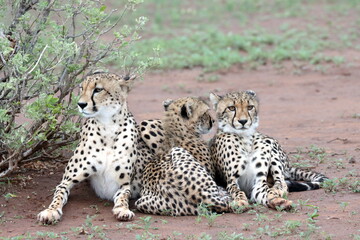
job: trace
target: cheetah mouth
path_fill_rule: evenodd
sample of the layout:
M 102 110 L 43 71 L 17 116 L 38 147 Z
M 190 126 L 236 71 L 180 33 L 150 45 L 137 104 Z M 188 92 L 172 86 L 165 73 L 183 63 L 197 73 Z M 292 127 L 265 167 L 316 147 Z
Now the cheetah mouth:
M 246 127 L 242 127 L 240 128 L 234 128 L 238 131 L 246 131 L 250 129 Z
M 92 117 L 97 113 L 88 113 L 83 111 L 79 112 L 85 117 Z
M 248 127 L 242 126 L 243 127 L 239 127 L 233 126 L 234 129 L 239 130 L 248 130 Z

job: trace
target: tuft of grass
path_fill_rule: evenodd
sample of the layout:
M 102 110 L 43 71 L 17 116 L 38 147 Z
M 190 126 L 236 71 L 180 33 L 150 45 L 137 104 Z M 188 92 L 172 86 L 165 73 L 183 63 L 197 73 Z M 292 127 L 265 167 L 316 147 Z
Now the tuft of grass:
M 329 179 L 325 181 L 322 183 L 321 184 L 322 188 L 327 192 L 336 193 L 338 189 L 339 184 L 337 180 L 339 179 L 335 178 L 333 179 Z
M 299 235 L 301 238 L 306 239 L 312 239 L 314 235 L 318 230 L 321 227 L 316 226 L 315 224 L 309 223 L 308 222 L 306 231 L 300 232 Z
M 260 214 L 256 213 L 256 217 L 252 220 L 259 222 L 257 223 L 264 222 L 265 222 L 269 220 L 269 217 L 268 216 L 264 214 Z
M 241 234 L 235 233 L 229 234 L 225 231 L 226 232 L 222 232 L 218 233 L 217 238 L 217 239 L 226 240 L 240 240 L 245 239 L 243 235 L 243 234 L 239 233 Z
M 356 113 L 352 115 L 352 118 L 359 119 L 360 119 L 360 114 L 358 113 Z
M 342 178 L 335 178 L 327 180 L 322 183 L 322 186 L 326 192 L 329 192 L 334 193 L 338 192 L 340 188 L 343 190 L 349 190 L 354 193 L 359 193 L 360 191 L 360 180 L 344 177 Z
M 159 239 L 160 236 L 157 234 L 151 233 L 150 230 L 158 230 L 158 228 L 152 226 L 153 222 L 152 218 L 151 216 L 147 216 L 145 217 L 139 217 L 140 220 L 133 224 L 130 224 L 126 225 L 126 229 L 127 228 L 132 231 L 132 230 L 137 229 L 141 229 L 144 231 L 140 234 L 136 234 L 135 239 L 140 240 L 155 239 Z
M 15 198 L 18 196 L 16 194 L 8 193 L 3 195 L 5 199 L 5 200 L 7 203 L 10 199 Z
M 345 167 L 343 161 L 343 159 L 339 159 L 335 160 L 334 164 L 337 169 L 344 169 Z
M 260 239 L 264 238 L 264 236 L 272 236 L 271 230 L 269 225 L 267 225 L 263 227 L 259 227 L 256 231 L 257 237 Z
M 317 218 L 319 215 L 319 208 L 315 206 L 314 206 L 313 210 L 314 209 L 312 213 L 308 213 L 307 216 L 308 214 L 308 221 L 311 223 L 315 223 L 316 220 L 314 219 Z
M 299 229 L 302 225 L 301 221 L 295 220 L 289 220 L 285 222 L 285 227 L 286 231 L 285 233 L 287 234 L 291 234 L 297 231 L 297 229 Z
M 106 227 L 106 225 L 101 226 L 95 225 L 93 223 L 94 217 L 95 219 L 97 215 L 92 215 L 94 216 L 87 215 L 85 222 L 81 227 L 72 228 L 71 230 L 76 233 L 80 235 L 86 235 L 87 237 L 87 239 L 94 239 L 92 238 L 99 239 L 108 239 L 104 230 L 104 227 Z
M 360 193 L 360 180 L 356 180 L 352 182 L 351 182 L 349 186 L 349 188 L 352 192 L 356 193 Z
M 204 217 L 207 221 L 208 226 L 211 227 L 214 225 L 216 219 L 220 216 L 222 216 L 222 214 L 219 214 L 210 210 L 209 207 L 211 206 L 201 203 L 200 203 L 198 207 L 198 211 L 199 213 L 196 219 L 196 222 L 200 223 Z
M 242 224 L 243 228 L 241 228 L 245 231 L 249 231 L 250 229 L 250 225 L 252 225 L 248 223 L 244 223 Z
M 51 232 L 43 232 L 37 231 L 39 232 L 36 232 L 37 237 L 41 239 L 54 239 L 59 238 L 59 235 L 57 233 Z
M 302 210 L 304 206 L 308 206 L 309 202 L 308 204 L 309 200 L 310 199 L 305 200 L 299 199 L 298 202 L 299 205 L 301 210 Z
M 345 212 L 346 207 L 349 205 L 349 202 L 340 202 L 339 205 L 343 212 Z
M 310 148 L 308 153 L 309 157 L 313 159 L 318 160 L 319 163 L 323 163 L 324 159 L 326 156 L 327 155 L 325 149 L 317 146 L 315 145 L 310 145 Z

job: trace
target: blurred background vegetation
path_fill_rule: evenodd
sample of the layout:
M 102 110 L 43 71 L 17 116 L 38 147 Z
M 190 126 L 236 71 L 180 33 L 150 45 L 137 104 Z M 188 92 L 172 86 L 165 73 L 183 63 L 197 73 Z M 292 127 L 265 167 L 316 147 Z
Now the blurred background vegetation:
M 280 68 L 284 61 L 289 62 L 294 66 L 297 72 L 306 67 L 323 72 L 325 63 L 341 65 L 347 60 L 339 54 L 333 54 L 332 50 L 360 49 L 360 29 L 360 0 L 199 0 L 195 1 L 187 0 L 147 0 L 133 13 L 137 16 L 145 16 L 150 20 L 142 34 L 143 40 L 136 43 L 136 48 L 146 56 L 152 53 L 153 48 L 160 48 L 161 62 L 159 68 L 164 69 L 203 67 L 205 72 L 226 68 L 234 64 L 239 64 L 251 69 L 257 69 L 260 65 L 271 64 Z M 110 1 L 115 5 L 115 1 Z

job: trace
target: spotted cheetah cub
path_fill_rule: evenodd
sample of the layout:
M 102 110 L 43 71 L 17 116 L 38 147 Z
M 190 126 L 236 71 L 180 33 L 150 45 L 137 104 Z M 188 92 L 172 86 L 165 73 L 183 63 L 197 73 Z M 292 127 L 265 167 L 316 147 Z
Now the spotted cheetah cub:
M 310 190 L 319 188 L 319 183 L 327 179 L 324 175 L 295 168 L 290 167 L 287 156 L 276 140 L 260 133 L 256 130 L 259 123 L 259 101 L 254 91 L 246 91 L 229 93 L 224 96 L 219 96 L 213 93 L 210 94 L 210 99 L 215 108 L 218 120 L 218 132 L 211 142 L 211 151 L 218 171 L 221 177 L 226 183 L 227 189 L 239 206 L 248 205 L 248 197 L 252 202 L 260 203 L 271 208 L 281 207 L 290 210 L 292 202 L 283 198 L 288 192 L 288 185 L 292 191 Z M 306 182 L 294 182 L 299 180 L 308 181 Z
M 201 138 L 201 134 L 207 133 L 212 127 L 214 121 L 209 112 L 209 106 L 202 101 L 196 98 L 186 97 L 174 101 L 168 100 L 164 102 L 165 114 L 165 118 L 160 126 L 164 126 L 162 134 L 164 138 L 161 145 L 156 148 L 157 156 L 160 158 L 148 164 L 144 170 L 143 179 L 143 189 L 141 193 L 141 197 L 135 204 L 138 210 L 146 213 L 157 214 L 163 214 L 176 216 L 181 215 L 198 215 L 198 206 L 201 202 L 207 205 L 213 210 L 219 212 L 227 212 L 230 210 L 229 205 L 230 198 L 217 186 L 207 168 L 206 162 L 210 164 L 210 153 L 206 144 Z M 197 161 L 201 158 L 202 162 Z
M 81 94 L 78 103 L 78 107 L 83 116 L 88 118 L 83 126 L 80 134 L 81 138 L 72 158 L 69 161 L 66 168 L 61 182 L 56 188 L 53 199 L 49 207 L 38 214 L 38 220 L 43 223 L 54 223 L 60 220 L 63 213 L 62 208 L 66 203 L 72 187 L 76 184 L 88 178 L 97 195 L 102 198 L 114 201 L 113 213 L 118 220 L 130 220 L 134 217 L 134 213 L 129 209 L 128 200 L 131 195 L 131 183 L 134 173 L 134 164 L 137 158 L 137 149 L 138 133 L 135 121 L 127 106 L 127 95 L 134 81 L 135 77 L 128 77 L 122 78 L 114 74 L 99 73 L 87 77 L 81 84 Z
M 151 151 L 157 155 L 162 155 L 166 152 L 173 146 L 178 146 L 183 148 L 193 155 L 196 160 L 203 166 L 204 166 L 209 173 L 214 179 L 215 175 L 215 166 L 211 159 L 211 157 L 208 145 L 201 139 L 201 135 L 206 133 L 213 127 L 214 121 L 208 112 L 208 106 L 201 100 L 194 98 L 184 98 L 176 101 L 177 105 L 181 102 L 188 102 L 192 101 L 195 102 L 194 106 L 186 106 L 185 104 L 179 109 L 181 118 L 181 120 L 187 121 L 184 126 L 185 128 L 181 128 L 182 124 L 177 126 L 178 122 L 174 120 L 174 111 L 166 111 L 167 121 L 163 122 L 162 120 L 145 120 L 140 123 L 140 133 L 141 137 Z M 200 104 L 199 108 L 204 107 L 204 115 L 189 119 L 186 114 L 193 108 Z M 164 103 L 165 110 L 169 108 L 166 104 L 171 104 L 174 100 L 169 100 Z M 168 132 L 164 133 L 164 127 L 167 127 Z M 167 141 L 165 141 L 165 133 L 167 136 Z

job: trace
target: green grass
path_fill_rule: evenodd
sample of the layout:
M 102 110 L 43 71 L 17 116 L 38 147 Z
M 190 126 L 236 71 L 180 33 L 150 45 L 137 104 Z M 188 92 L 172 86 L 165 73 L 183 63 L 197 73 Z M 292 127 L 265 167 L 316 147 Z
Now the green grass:
M 150 20 L 142 33 L 143 39 L 136 44 L 135 50 L 152 57 L 154 48 L 160 48 L 160 56 L 162 60 L 157 68 L 164 69 L 176 69 L 202 67 L 207 72 L 225 69 L 235 64 L 242 64 L 250 68 L 256 68 L 265 64 L 281 65 L 285 61 L 291 61 L 295 68 L 301 68 L 304 64 L 312 66 L 314 70 L 324 71 L 328 68 L 321 65 L 330 63 L 336 65 L 343 64 L 347 60 L 340 55 L 327 55 L 326 51 L 330 49 L 343 49 L 359 47 L 360 32 L 356 31 L 360 17 L 359 0 L 327 0 L 321 1 L 309 0 L 305 1 L 295 0 L 227 0 L 223 1 L 213 0 L 201 0 L 197 1 L 183 0 L 148 0 L 138 6 L 135 16 L 145 16 Z M 341 23 L 334 21 L 335 15 L 342 19 L 351 13 L 357 16 L 355 21 L 345 21 Z M 266 24 L 270 20 L 281 22 L 270 27 Z M 317 14 L 313 12 L 314 7 L 323 14 Z
M 210 227 L 214 226 L 215 222 L 215 221 L 218 217 L 223 215 L 224 214 L 219 214 L 210 210 L 206 204 L 201 203 L 200 205 L 199 203 L 198 209 L 199 213 L 196 219 L 196 222 L 199 223 L 201 222 L 204 217 L 207 221 L 207 225 Z
M 321 1 L 311 0 L 227 0 L 223 1 L 215 0 L 200 0 L 196 1 L 188 0 L 148 0 L 138 6 L 136 12 L 132 13 L 136 16 L 147 16 L 150 20 L 149 24 L 144 33 L 145 37 L 153 35 L 169 37 L 175 34 L 183 34 L 189 31 L 198 30 L 202 29 L 204 25 L 215 27 L 219 29 L 228 28 L 232 26 L 246 27 L 259 25 L 271 18 L 284 20 L 291 18 L 307 20 L 311 22 L 320 17 L 312 14 L 311 10 L 320 3 L 325 7 L 322 7 L 325 18 L 333 15 L 345 16 L 351 12 L 360 10 L 359 4 L 360 0 L 325 0 Z M 117 1 L 112 0 L 115 6 Z
M 312 64 L 324 63 L 328 62 L 337 63 L 344 61 L 336 57 L 328 57 L 319 53 L 329 44 L 314 36 L 302 31 L 290 30 L 280 34 L 272 34 L 263 29 L 248 31 L 241 34 L 223 33 L 215 29 L 209 29 L 206 31 L 201 31 L 195 32 L 190 35 L 178 36 L 168 39 L 156 37 L 146 40 L 137 43 L 136 47 L 138 51 L 142 52 L 146 55 L 152 54 L 154 48 L 160 48 L 161 63 L 158 68 L 169 69 L 203 67 L 205 71 L 212 71 L 227 68 L 234 64 L 246 64 L 255 68 L 269 63 L 273 64 L 277 64 L 286 60 L 306 62 Z

